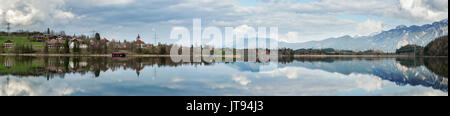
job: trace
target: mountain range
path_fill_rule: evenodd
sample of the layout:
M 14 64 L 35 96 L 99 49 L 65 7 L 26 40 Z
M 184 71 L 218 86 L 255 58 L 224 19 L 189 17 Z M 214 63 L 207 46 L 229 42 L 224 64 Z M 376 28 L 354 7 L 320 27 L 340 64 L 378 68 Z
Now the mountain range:
M 311 48 L 315 49 L 328 48 L 340 49 L 349 50 L 362 50 L 377 49 L 382 50 L 386 52 L 395 52 L 395 50 L 403 46 L 410 44 L 414 44 L 422 46 L 425 46 L 432 41 L 437 38 L 448 34 L 448 19 L 446 19 L 441 21 L 430 24 L 426 24 L 421 26 L 414 25 L 409 27 L 402 25 L 398 26 L 394 29 L 382 32 L 374 35 L 357 37 L 345 36 L 340 37 L 336 38 L 331 38 L 320 41 L 313 41 L 302 43 L 290 43 L 280 42 L 278 46 L 282 47 L 296 49 Z

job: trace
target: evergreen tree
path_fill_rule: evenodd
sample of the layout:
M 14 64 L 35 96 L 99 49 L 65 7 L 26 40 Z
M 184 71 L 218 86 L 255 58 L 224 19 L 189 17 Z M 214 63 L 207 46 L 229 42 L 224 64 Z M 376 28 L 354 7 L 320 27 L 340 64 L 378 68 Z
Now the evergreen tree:
M 18 44 L 14 46 L 14 53 L 19 54 L 29 53 L 33 53 L 34 51 L 31 44 L 26 45 L 24 44 Z
M 77 54 L 81 53 L 81 51 L 80 46 L 78 42 L 74 42 L 74 46 L 73 51 L 75 53 L 79 53 Z
M 64 53 L 69 54 L 70 53 L 70 49 L 69 42 L 68 40 L 65 40 L 63 48 L 64 48 Z
M 142 48 L 139 47 L 136 52 L 136 53 L 140 54 L 144 53 L 143 52 Z
M 57 43 L 55 47 L 57 48 L 55 48 L 56 50 L 55 49 L 56 53 L 58 53 L 59 55 L 60 51 L 60 45 L 58 44 Z
M 3 45 L 1 43 L 0 46 L 0 53 L 4 53 L 5 51 L 5 49 Z
M 87 46 L 87 49 L 86 49 L 88 53 L 92 53 L 91 50 L 92 46 L 91 45 L 91 41 L 88 39 L 84 40 L 84 41 Z
M 47 42 L 44 42 L 44 46 L 43 44 L 44 49 L 44 53 L 47 54 L 49 53 L 48 45 Z
M 14 47 L 14 53 L 19 54 L 23 53 L 23 46 L 24 48 L 23 44 L 16 44 Z
M 166 47 L 163 45 L 161 45 L 160 48 L 160 54 L 162 55 L 166 54 Z
M 107 54 L 108 49 L 107 48 L 107 44 L 105 43 L 103 43 L 103 54 Z
M 96 33 L 94 38 L 98 41 L 100 41 L 101 38 L 99 33 Z

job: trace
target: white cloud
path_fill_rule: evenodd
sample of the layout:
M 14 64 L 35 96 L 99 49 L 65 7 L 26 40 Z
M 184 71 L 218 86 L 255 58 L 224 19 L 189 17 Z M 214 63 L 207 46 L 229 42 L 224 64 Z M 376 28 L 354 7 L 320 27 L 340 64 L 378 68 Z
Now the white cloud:
M 39 96 L 43 95 L 48 96 L 58 96 L 69 95 L 76 92 L 81 91 L 80 89 L 76 89 L 72 88 L 66 83 L 48 82 L 43 82 L 47 80 L 43 80 L 29 79 L 7 78 L 0 78 L 0 96 Z M 53 84 L 48 84 L 51 83 Z
M 55 11 L 54 17 L 55 16 L 54 18 L 63 20 L 67 19 L 71 19 L 75 18 L 75 15 L 73 13 L 69 12 L 59 11 Z
M 303 42 L 305 41 L 301 41 L 300 38 L 299 33 L 297 32 L 289 32 L 285 34 L 280 36 L 279 39 L 280 41 L 285 42 L 292 43 L 299 42 Z
M 399 0 L 402 9 L 403 9 L 410 15 L 414 18 L 421 19 L 423 18 L 424 19 L 432 21 L 440 20 L 446 18 L 448 18 L 448 0 Z
M 0 0 L 1 4 L 0 5 L 0 19 L 1 23 L 8 22 L 14 25 L 31 25 L 39 23 L 44 24 L 52 25 L 53 24 L 57 24 L 75 18 L 75 14 L 72 13 L 65 10 L 64 9 L 65 4 L 64 0 L 38 0 L 40 1 L 34 0 Z
M 239 26 L 234 29 L 234 33 L 245 34 L 252 33 L 252 31 L 255 35 L 256 33 L 256 32 L 255 28 L 248 25 L 243 25 Z
M 3 9 L 0 8 L 0 22 L 1 24 L 4 20 L 3 15 L 4 14 Z
M 182 20 L 169 20 L 166 22 L 173 24 L 180 24 L 185 22 Z
M 250 81 L 247 77 L 243 76 L 240 76 L 234 75 L 232 78 L 233 81 L 237 82 L 241 85 L 245 86 L 249 84 L 250 82 L 251 84 L 251 79 Z
M 126 5 L 134 2 L 136 0 L 65 0 L 67 3 L 73 6 L 84 7 L 88 7 L 103 6 L 107 6 L 122 5 Z
M 90 1 L 92 4 L 92 1 L 97 1 L 95 2 L 100 4 L 98 5 L 122 5 L 131 3 L 135 0 L 87 0 Z
M 361 36 L 364 36 L 377 33 L 381 32 L 384 28 L 383 23 L 381 22 L 370 20 L 365 20 L 367 21 L 358 24 L 356 28 L 356 32 Z
M 175 83 L 181 82 L 185 80 L 181 78 L 173 78 L 171 81 Z
M 382 90 L 383 88 L 383 80 L 382 80 L 378 77 L 371 75 L 355 74 L 351 74 L 348 76 L 352 77 L 356 77 L 357 79 L 356 78 L 355 82 L 358 88 L 364 89 L 364 90 L 369 92 L 371 91 Z

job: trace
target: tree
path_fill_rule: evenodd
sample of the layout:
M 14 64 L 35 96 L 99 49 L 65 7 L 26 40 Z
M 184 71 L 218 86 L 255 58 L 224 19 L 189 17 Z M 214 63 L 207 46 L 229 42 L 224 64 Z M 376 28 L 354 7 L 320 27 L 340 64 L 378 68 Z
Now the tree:
M 4 53 L 5 51 L 5 49 L 3 45 L 1 43 L 0 46 L 0 53 Z
M 103 54 L 107 54 L 108 49 L 107 48 L 107 44 L 106 43 L 102 43 L 103 45 Z
M 36 51 L 33 50 L 33 46 L 30 44 L 29 43 L 26 47 L 26 53 L 34 53 Z
M 101 38 L 99 33 L 96 33 L 94 38 L 98 41 L 100 41 Z
M 92 50 L 91 41 L 89 39 L 85 39 L 84 41 L 88 48 L 87 49 L 86 48 L 87 52 L 92 53 L 91 48 Z
M 92 43 L 90 41 L 89 48 L 91 50 L 89 50 L 91 54 L 95 54 L 99 52 L 97 51 L 98 49 L 98 45 L 99 45 L 97 40 L 95 39 L 91 39 L 93 40 Z
M 73 54 L 74 53 L 79 53 L 77 54 L 81 53 L 81 51 L 80 46 L 78 42 L 74 42 Z
M 402 48 L 396 50 L 396 54 L 407 54 L 418 55 L 420 55 L 418 56 L 423 55 L 424 47 L 417 45 L 408 45 L 401 47 Z
M 18 45 L 17 43 L 14 47 L 14 53 L 19 54 L 23 53 L 23 46 L 24 48 L 23 44 L 18 43 Z
M 166 46 L 165 45 L 161 45 L 160 48 L 160 54 L 162 55 L 166 54 Z
M 428 56 L 448 56 L 448 36 L 445 36 L 438 38 L 427 45 L 424 50 L 424 54 Z
M 42 51 L 46 54 L 50 53 L 49 52 L 48 46 L 47 42 L 44 42 L 43 48 L 44 46 L 44 51 Z
M 14 53 L 19 54 L 29 53 L 33 53 L 34 51 L 32 47 L 32 45 L 28 44 L 27 45 L 23 44 L 18 44 L 14 46 Z
M 70 41 L 66 40 L 65 39 L 63 47 L 64 51 L 64 53 L 69 54 L 70 53 L 70 49 L 69 42 Z
M 59 55 L 60 51 L 60 45 L 58 44 L 55 45 L 56 49 L 55 47 L 56 51 L 55 49 L 56 53 L 58 53 Z
M 140 54 L 144 53 L 143 52 L 142 48 L 139 47 L 136 52 L 136 53 Z

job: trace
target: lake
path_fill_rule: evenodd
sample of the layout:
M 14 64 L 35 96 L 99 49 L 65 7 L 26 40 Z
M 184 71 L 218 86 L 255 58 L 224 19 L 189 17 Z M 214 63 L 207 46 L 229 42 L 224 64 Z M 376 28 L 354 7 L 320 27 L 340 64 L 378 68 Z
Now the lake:
M 412 96 L 416 95 L 435 96 L 448 96 L 448 58 L 361 58 L 327 57 L 305 58 L 281 58 L 279 62 L 241 62 L 219 63 L 173 63 L 170 58 L 130 58 L 115 59 L 108 57 L 50 57 L 0 56 L 0 96 L 96 96 L 220 96 L 353 96 Z

